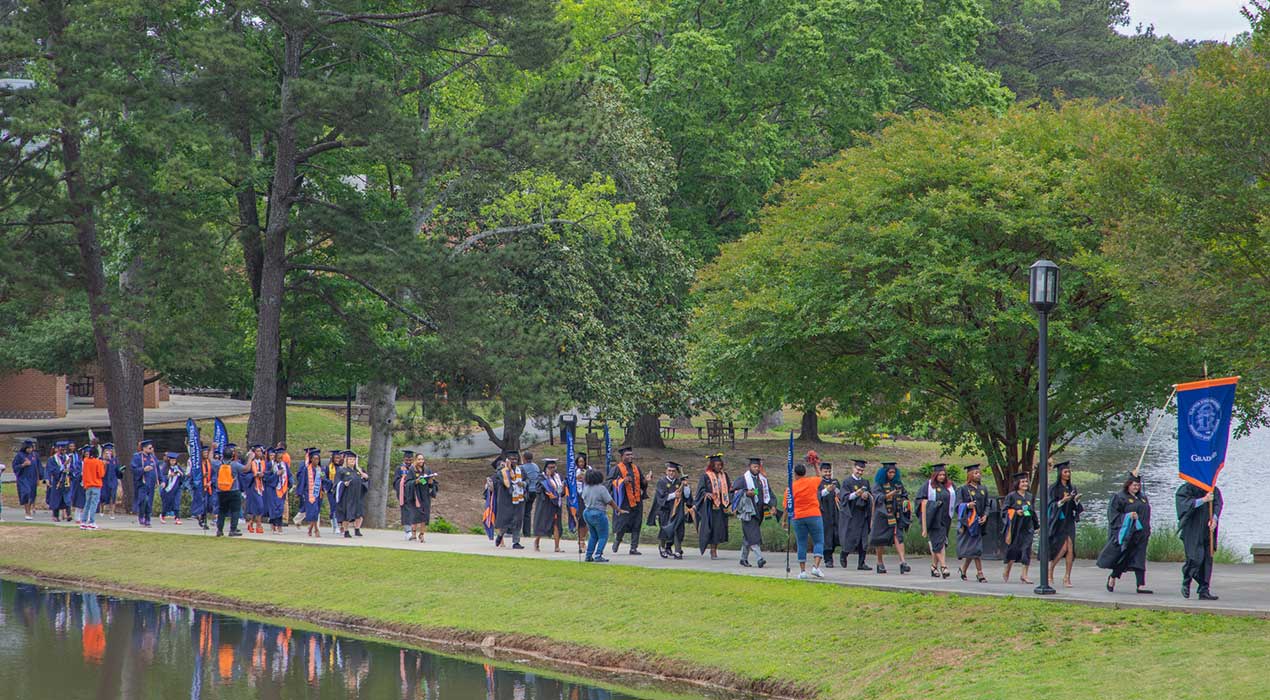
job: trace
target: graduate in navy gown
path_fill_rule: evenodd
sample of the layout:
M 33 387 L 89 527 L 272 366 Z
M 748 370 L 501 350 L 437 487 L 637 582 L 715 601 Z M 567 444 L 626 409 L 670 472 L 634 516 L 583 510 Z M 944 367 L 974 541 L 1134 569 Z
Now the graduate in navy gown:
M 153 442 L 147 439 L 139 442 L 139 451 L 134 454 L 131 461 L 131 466 L 134 494 L 134 511 L 138 514 L 139 523 L 144 527 L 150 527 L 155 492 L 158 485 L 158 461 L 154 451 Z
M 200 444 L 199 454 L 190 456 L 188 467 L 188 482 L 191 495 L 190 513 L 203 529 L 208 529 L 206 522 L 206 515 L 210 512 L 209 503 L 215 498 L 211 488 L 211 470 L 210 457 L 208 453 L 208 445 Z
M 41 479 L 41 473 L 42 465 L 36 449 L 36 444 L 34 440 L 26 439 L 19 450 L 15 455 L 11 463 L 16 483 L 19 502 L 23 507 L 25 520 L 33 520 L 33 513 L 38 485 Z
M 70 442 L 66 441 L 57 441 L 54 447 L 54 452 L 44 464 L 44 480 L 47 484 L 46 497 L 46 503 L 55 521 L 61 520 L 63 511 L 65 511 L 65 520 L 70 521 L 70 473 L 74 460 L 65 452 Z
M 265 477 L 264 507 L 273 532 L 281 533 L 285 527 L 284 515 L 287 498 L 292 486 L 292 478 L 287 465 L 282 459 L 283 449 L 276 448 L 269 450 L 269 462 Z
M 175 524 L 180 525 L 181 496 L 185 480 L 185 474 L 178 461 L 180 456 L 177 452 L 166 452 L 164 461 L 159 470 L 160 506 L 160 516 L 161 524 L 166 524 L 169 515 L 174 518 Z
M 70 473 L 71 504 L 74 512 L 74 519 L 77 524 L 82 524 L 84 520 L 82 511 L 86 503 L 86 491 L 82 484 L 83 462 L 88 446 L 76 450 L 76 445 L 72 440 L 67 450 L 72 458 Z
M 259 444 L 251 446 L 251 451 L 246 464 L 248 477 L 243 486 L 244 502 L 244 509 L 248 520 L 247 531 L 263 534 L 263 523 L 266 513 L 264 497 L 266 489 L 265 480 L 268 469 L 268 460 L 264 446 Z
M 122 470 L 116 455 L 113 443 L 106 443 L 101 446 L 102 452 L 102 458 L 106 466 L 100 499 L 103 508 L 107 505 L 111 506 L 111 518 L 113 519 L 120 481 L 122 477 Z
M 315 448 L 305 449 L 306 461 L 295 474 L 297 493 L 299 497 L 299 506 L 303 513 L 303 520 L 308 526 L 307 536 L 320 537 L 319 525 L 323 494 L 326 489 L 325 469 L 321 464 L 321 451 Z

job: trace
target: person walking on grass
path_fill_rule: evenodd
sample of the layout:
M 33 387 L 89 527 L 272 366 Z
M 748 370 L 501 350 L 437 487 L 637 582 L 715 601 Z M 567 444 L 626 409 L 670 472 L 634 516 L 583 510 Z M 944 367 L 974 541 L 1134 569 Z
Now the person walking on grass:
M 795 466 L 794 472 L 796 477 L 785 500 L 786 511 L 792 515 L 793 534 L 797 544 L 797 554 L 800 571 L 798 578 L 806 581 L 810 577 L 823 578 L 823 573 L 820 568 L 824 552 L 824 538 L 823 521 L 820 511 L 819 491 L 822 483 L 820 476 L 807 476 L 807 465 L 800 463 Z M 813 563 L 809 573 L 807 567 L 807 545 L 809 538 L 812 543 Z
M 588 537 L 586 551 L 586 562 L 608 562 L 603 554 L 608 535 L 609 523 L 606 509 L 614 505 L 613 497 L 604 485 L 605 477 L 599 470 L 591 470 L 586 473 L 586 483 L 580 494 L 584 505 L 583 518 L 588 526 Z
M 94 530 L 98 529 L 95 522 L 101 495 L 103 482 L 107 471 L 107 463 L 101 459 L 101 450 L 96 447 L 91 447 L 89 453 L 83 461 L 82 472 L 82 487 L 85 492 L 85 504 L 83 514 L 83 521 L 80 526 L 83 530 Z

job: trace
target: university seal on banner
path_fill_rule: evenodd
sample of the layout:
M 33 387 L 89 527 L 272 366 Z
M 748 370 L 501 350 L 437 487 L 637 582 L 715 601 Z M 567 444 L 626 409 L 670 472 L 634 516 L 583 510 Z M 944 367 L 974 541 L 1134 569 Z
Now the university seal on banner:
M 1213 398 L 1207 397 L 1199 400 L 1193 404 L 1187 414 L 1187 427 L 1194 439 L 1205 442 L 1210 441 L 1220 426 L 1222 418 L 1222 411 L 1220 402 Z

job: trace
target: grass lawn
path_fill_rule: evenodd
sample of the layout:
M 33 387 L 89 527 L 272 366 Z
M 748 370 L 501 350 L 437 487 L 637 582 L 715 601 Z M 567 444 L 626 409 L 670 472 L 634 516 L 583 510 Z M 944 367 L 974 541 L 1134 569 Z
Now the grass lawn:
M 1136 610 L 1112 610 L 1023 599 L 943 597 L 685 571 L 650 571 L 634 568 L 439 553 L 294 546 L 176 536 L 154 537 L 138 533 L 77 531 L 7 525 L 0 527 L 0 566 L 167 591 L 201 593 L 294 609 L 301 606 L 393 625 L 414 625 L 482 633 L 513 633 L 577 644 L 629 658 L 656 658 L 665 666 L 699 674 L 712 667 L 741 678 L 793 683 L 824 699 L 950 694 L 977 698 L 1263 698 L 1265 669 L 1270 661 L 1270 620 Z

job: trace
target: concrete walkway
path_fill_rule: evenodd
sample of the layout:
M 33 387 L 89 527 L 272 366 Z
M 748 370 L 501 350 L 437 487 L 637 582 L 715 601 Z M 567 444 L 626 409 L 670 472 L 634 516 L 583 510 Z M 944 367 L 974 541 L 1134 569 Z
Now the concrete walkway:
M 144 425 L 171 423 L 183 423 L 188 417 L 197 420 L 242 415 L 250 412 L 250 402 L 218 397 L 174 395 L 159 408 L 144 410 Z M 0 419 L 0 434 L 13 434 L 19 436 L 93 428 L 109 429 L 110 424 L 107 409 L 73 407 L 64 418 L 30 420 Z
M 1105 591 L 1106 572 L 1089 561 L 1080 560 L 1073 571 L 1074 589 L 1061 588 L 1061 566 L 1057 594 L 1045 600 L 1117 608 L 1137 608 L 1222 614 L 1270 618 L 1270 565 L 1219 565 L 1214 568 L 1213 589 L 1220 597 L 1220 601 L 1204 602 L 1180 596 L 1180 563 L 1148 563 L 1148 586 L 1155 591 L 1155 595 L 1136 595 L 1131 572 L 1121 579 L 1115 593 Z M 551 545 L 545 540 L 543 553 L 532 552 L 532 538 L 525 538 L 526 550 L 511 550 L 509 542 L 499 550 L 484 536 L 428 534 L 426 545 L 406 541 L 401 531 L 365 530 L 363 538 L 343 539 L 332 534 L 328 525 L 319 539 L 307 538 L 299 528 L 290 528 L 283 534 L 244 535 L 243 540 L 344 547 L 355 546 L 524 558 L 536 558 L 580 562 L 573 542 L 561 542 L 566 553 L 550 553 Z M 930 578 L 928 558 L 915 557 L 911 560 L 914 570 L 905 576 L 898 573 L 898 560 L 893 555 L 887 556 L 888 575 L 879 575 L 871 571 L 835 568 L 826 570 L 826 579 L 811 582 L 894 590 L 999 597 L 1034 597 L 1033 586 L 1018 583 L 1016 566 L 1014 583 L 1001 582 L 1002 563 L 985 561 L 986 584 L 975 583 L 972 566 L 970 581 L 961 582 L 955 570 L 949 580 Z M 785 578 L 784 552 L 768 554 L 768 567 L 743 569 L 737 564 L 738 552 L 722 551 L 717 562 L 698 555 L 695 547 L 680 561 L 660 559 L 655 542 L 642 546 L 643 556 L 630 556 L 626 546 L 617 555 L 609 548 L 605 555 L 613 560 L 610 564 L 577 564 L 581 566 L 638 566 L 650 569 L 677 569 L 771 578 Z M 121 516 L 113 522 L 103 515 L 98 525 L 107 530 L 146 531 L 155 535 L 176 534 L 207 536 L 193 521 L 183 521 L 183 525 L 160 525 L 156 517 L 150 530 L 142 530 L 133 519 Z M 75 527 L 64 523 L 56 525 L 46 515 L 35 523 L 48 526 Z M 9 523 L 22 512 L 9 509 L 4 514 Z M 1035 564 L 1030 572 L 1034 582 L 1040 571 Z M 793 561 L 791 579 L 797 574 L 797 564 Z

